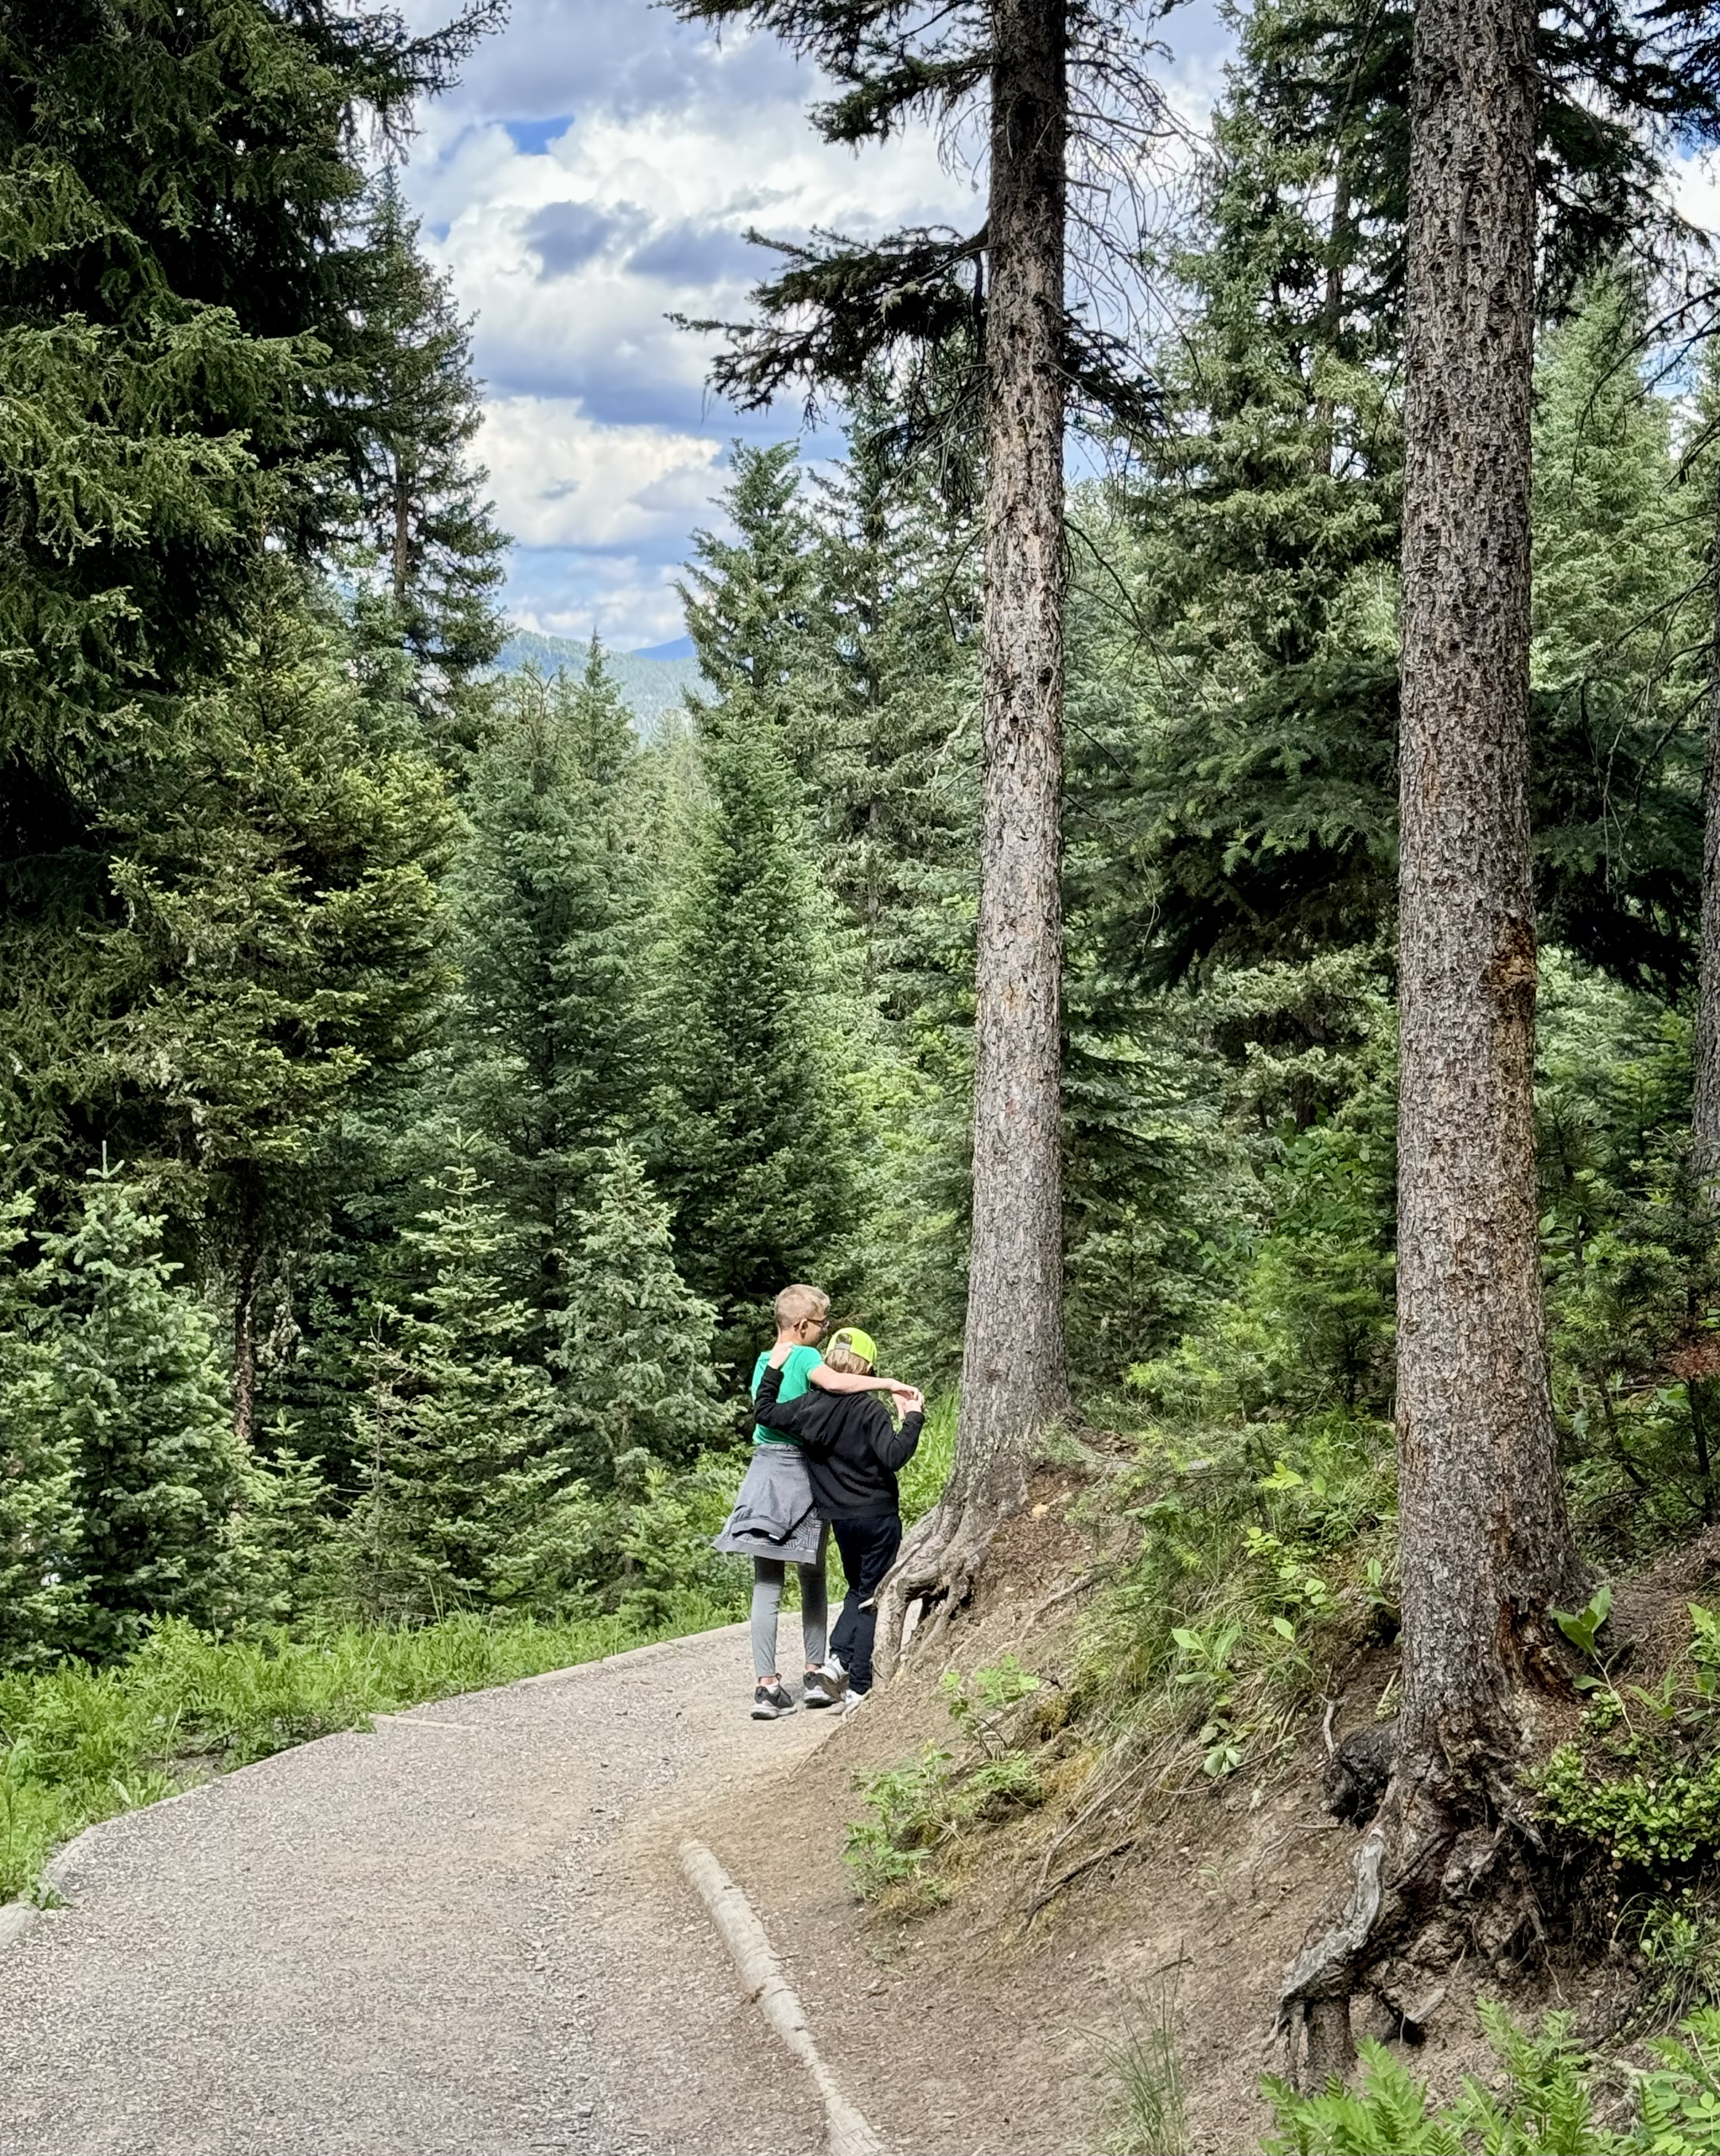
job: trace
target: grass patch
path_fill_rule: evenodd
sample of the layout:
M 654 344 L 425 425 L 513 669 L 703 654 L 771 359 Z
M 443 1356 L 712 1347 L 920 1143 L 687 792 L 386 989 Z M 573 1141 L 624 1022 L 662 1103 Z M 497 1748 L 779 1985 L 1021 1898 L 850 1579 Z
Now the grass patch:
M 340 1624 L 297 1636 L 275 1630 L 243 1640 L 212 1638 L 177 1620 L 163 1621 L 135 1656 L 102 1669 L 69 1661 L 49 1673 L 0 1675 L 0 1902 L 30 1895 L 51 1852 L 88 1826 L 322 1734 L 367 1726 L 373 1715 L 588 1661 L 655 1640 L 689 1635 L 730 1620 L 732 1610 L 691 1594 L 659 1621 L 589 1614 L 558 1621 L 459 1614 L 418 1628 Z

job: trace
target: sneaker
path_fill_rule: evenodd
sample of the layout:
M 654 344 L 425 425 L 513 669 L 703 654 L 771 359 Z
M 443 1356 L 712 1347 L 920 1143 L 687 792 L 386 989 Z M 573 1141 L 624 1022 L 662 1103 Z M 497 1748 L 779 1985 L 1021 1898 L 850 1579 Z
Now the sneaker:
M 836 1704 L 840 1696 L 840 1688 L 832 1684 L 824 1668 L 808 1670 L 804 1679 L 802 1697 L 803 1704 L 809 1709 L 827 1708 Z
M 773 1719 L 794 1710 L 795 1702 L 780 1682 L 759 1684 L 756 1687 L 751 1712 L 752 1718 L 762 1720 Z
M 870 1696 L 869 1692 L 855 1692 L 845 1690 L 838 1703 L 842 1712 L 848 1714 L 858 1710 Z

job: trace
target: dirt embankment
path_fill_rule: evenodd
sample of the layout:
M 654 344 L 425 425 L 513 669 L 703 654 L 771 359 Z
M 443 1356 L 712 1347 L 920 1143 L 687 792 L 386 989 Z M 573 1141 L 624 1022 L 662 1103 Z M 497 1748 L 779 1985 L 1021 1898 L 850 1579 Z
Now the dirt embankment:
M 1313 1727 L 1271 1781 L 1203 1784 L 1199 1773 L 1143 1833 L 1126 1793 L 1115 1806 L 1112 1835 L 1090 1822 L 1085 1850 L 1122 1844 L 1029 1916 L 1059 1805 L 973 1835 L 956 1853 L 950 1901 L 906 1921 L 860 1904 L 842 1857 L 846 1824 L 861 1814 L 855 1776 L 913 1758 L 927 1743 L 959 1748 L 937 1682 L 947 1666 L 971 1671 L 1011 1651 L 1053 1681 L 1071 1657 L 1078 1599 L 1063 1593 L 1091 1557 L 1063 1522 L 1065 1491 L 1051 1478 L 1035 1494 L 1040 1506 L 1002 1536 L 971 1609 L 793 1771 L 751 1800 L 712 1807 L 698 1827 L 751 1895 L 803 1999 L 829 2061 L 890 2148 L 921 2156 L 1052 2156 L 1103 2148 L 1108 2079 L 1100 2054 L 1173 1985 L 1175 2034 L 1184 2078 L 1188 2148 L 1222 2156 L 1256 2148 L 1271 2121 L 1259 2082 L 1278 2062 L 1271 2030 L 1280 1979 L 1331 1891 L 1347 1880 L 1354 1831 L 1326 1813 L 1321 1785 L 1327 1743 L 1371 1721 L 1394 1659 L 1379 1654 L 1351 1672 L 1327 1728 Z M 1391 2041 L 1441 2095 L 1490 2061 L 1472 2010 L 1476 1993 L 1498 1995 L 1497 1980 L 1459 1965 L 1411 2043 L 1381 2006 L 1357 2013 L 1358 2031 Z M 1551 2004 L 1586 2005 L 1542 1984 L 1510 1999 L 1531 2017 Z

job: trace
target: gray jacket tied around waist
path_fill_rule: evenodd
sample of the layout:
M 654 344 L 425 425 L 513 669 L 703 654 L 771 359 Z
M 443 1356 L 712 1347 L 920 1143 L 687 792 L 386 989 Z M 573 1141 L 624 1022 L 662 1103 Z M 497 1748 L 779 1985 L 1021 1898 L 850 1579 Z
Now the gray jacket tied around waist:
M 773 1558 L 801 1565 L 817 1562 L 821 1530 L 805 1462 L 794 1445 L 757 1444 L 732 1513 L 711 1546 L 719 1552 Z

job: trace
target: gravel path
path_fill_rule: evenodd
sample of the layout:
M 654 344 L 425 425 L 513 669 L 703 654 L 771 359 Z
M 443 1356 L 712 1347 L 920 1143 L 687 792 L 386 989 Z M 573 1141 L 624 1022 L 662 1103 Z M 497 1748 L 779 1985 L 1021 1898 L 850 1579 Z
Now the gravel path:
M 432 2156 L 567 2151 L 581 2156 L 809 2156 L 823 2147 L 823 2114 L 809 2086 L 740 1999 L 732 1968 L 675 1867 L 678 1817 L 791 1766 L 824 1735 L 824 1716 L 750 1722 L 744 1636 L 739 1626 L 643 1655 L 436 1704 L 308 1745 L 93 1830 L 56 1873 L 69 1902 L 0 1951 L 0 2152 L 40 2156 Z

